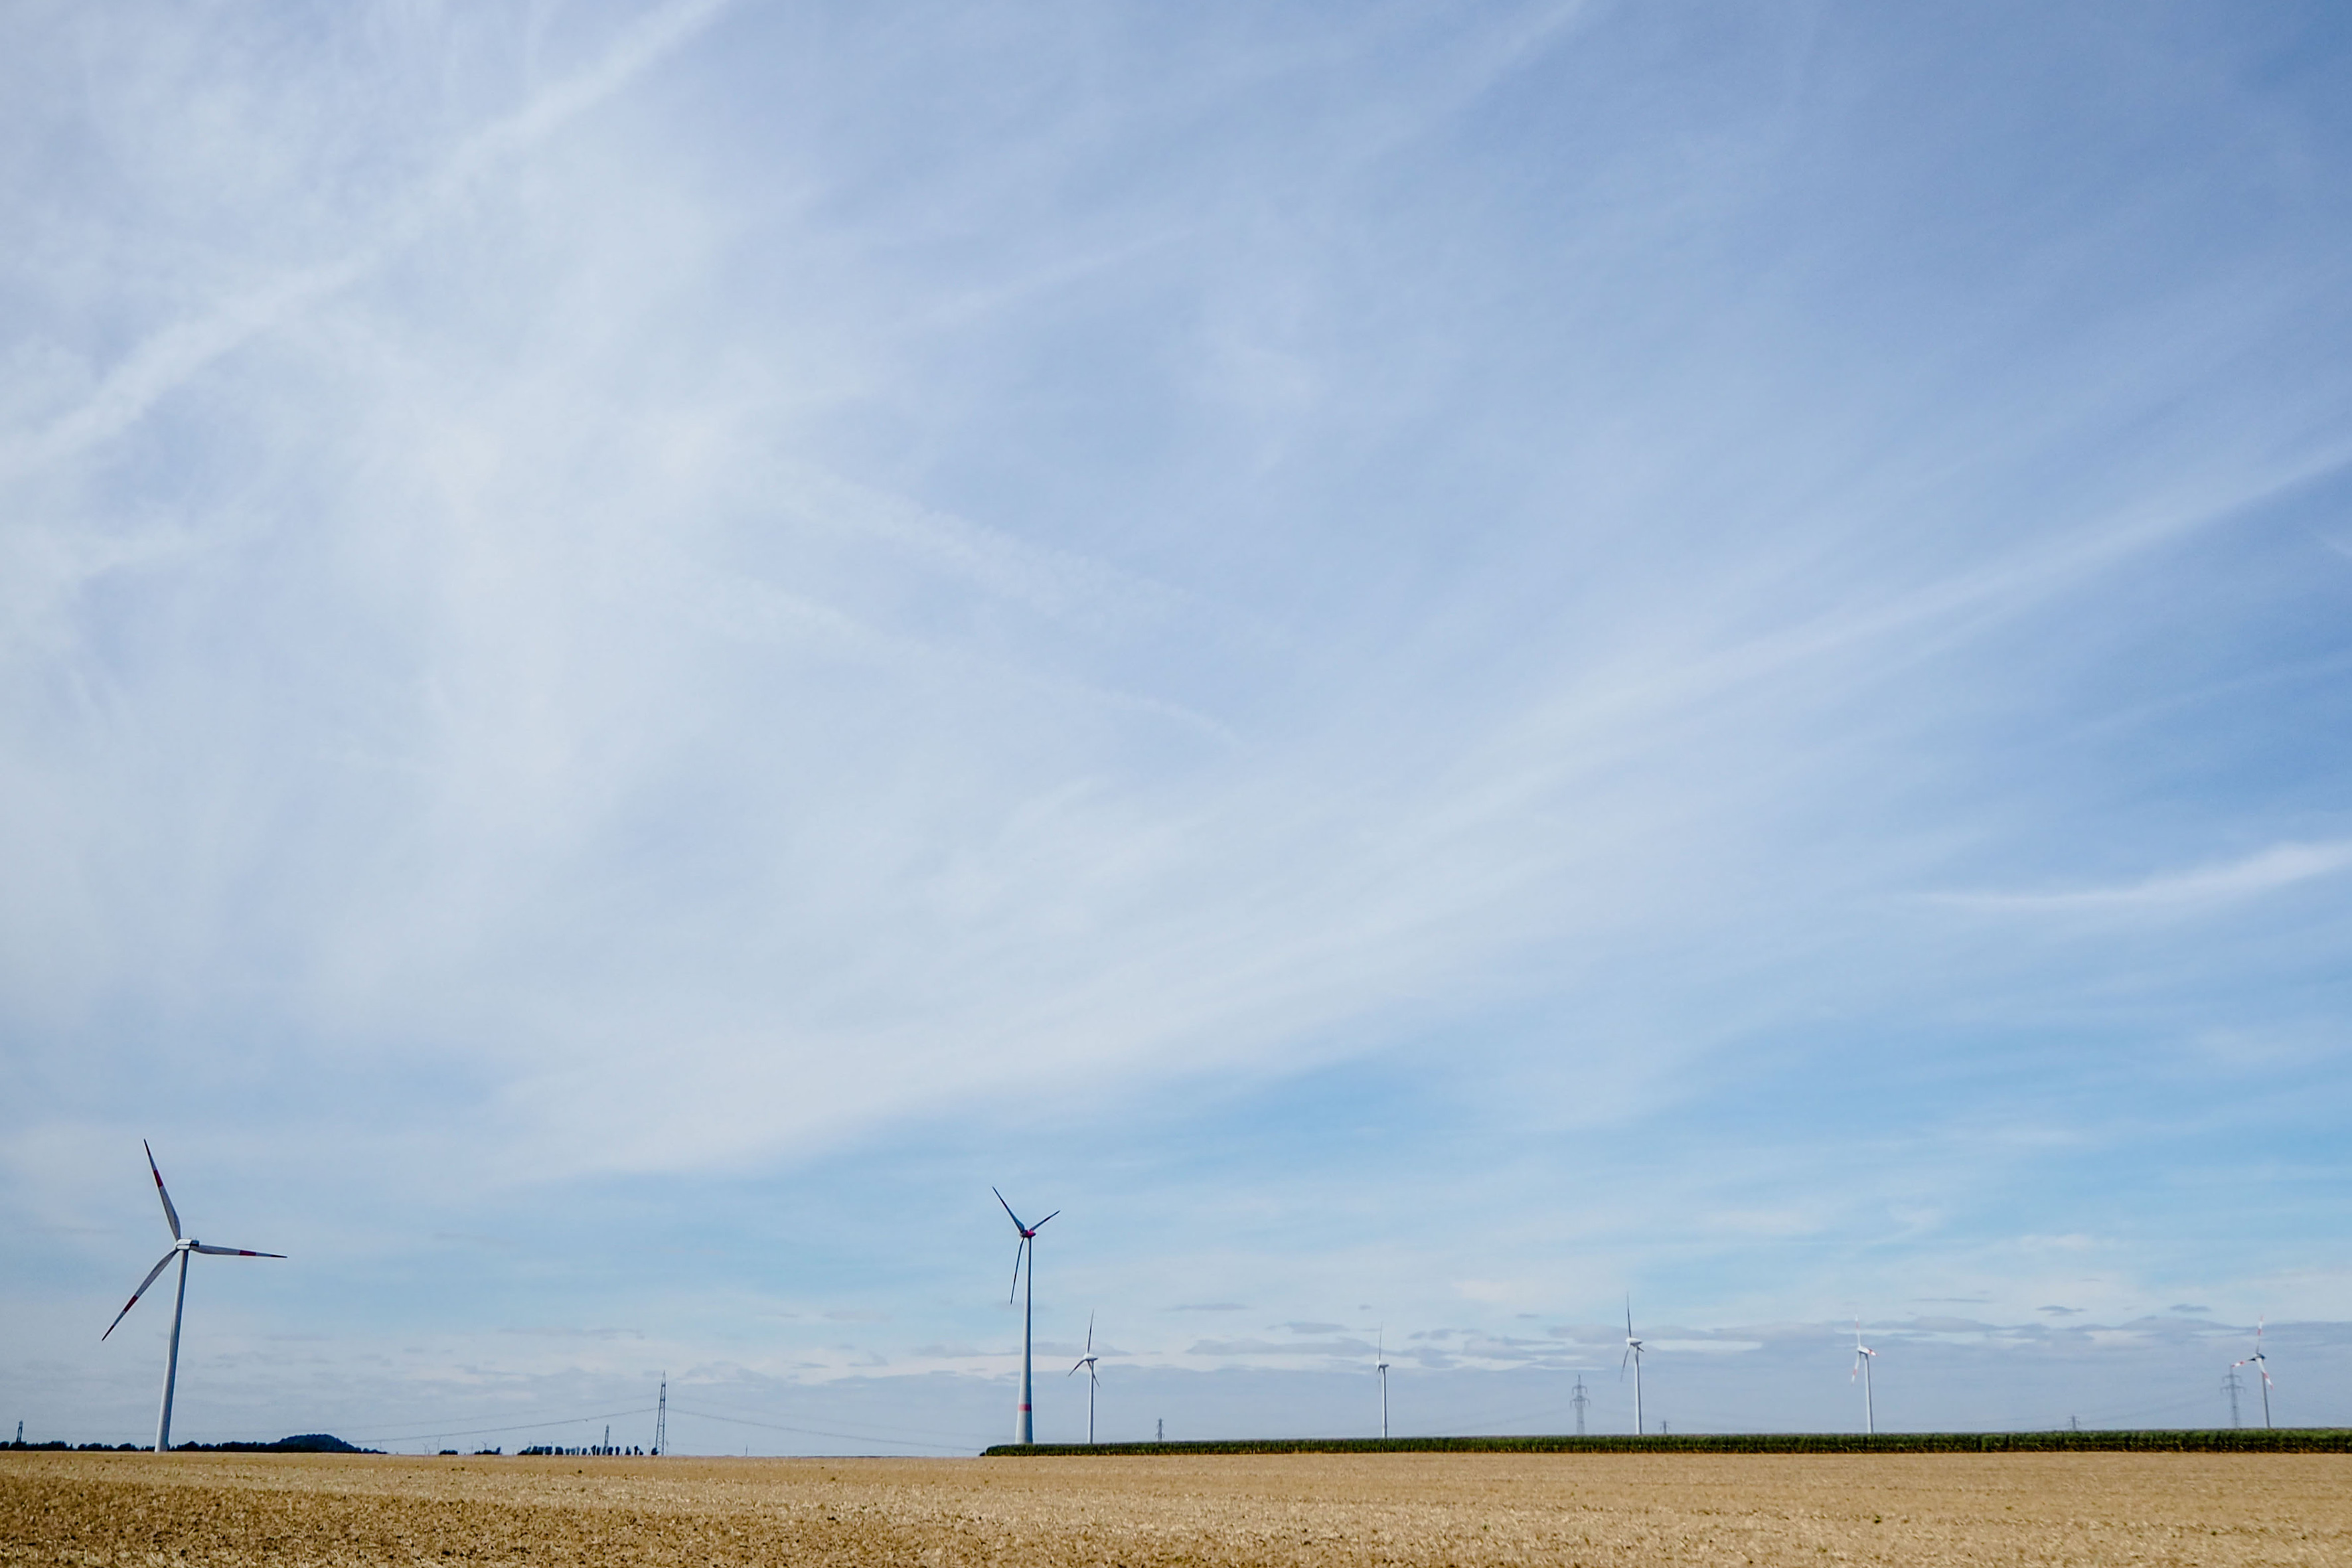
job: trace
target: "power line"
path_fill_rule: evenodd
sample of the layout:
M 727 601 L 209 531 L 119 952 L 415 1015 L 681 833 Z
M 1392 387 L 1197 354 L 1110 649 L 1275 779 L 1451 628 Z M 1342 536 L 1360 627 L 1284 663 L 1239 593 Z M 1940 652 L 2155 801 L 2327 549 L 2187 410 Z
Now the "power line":
M 691 1417 L 801 1435 L 831 1437 L 845 1441 L 878 1443 L 889 1446 L 933 1449 L 946 1452 L 963 1453 L 983 1446 L 968 1439 L 954 1445 L 908 1439 L 897 1439 L 802 1427 L 745 1418 L 726 1416 L 681 1407 L 680 1414 Z
M 892 1426 L 854 1421 L 845 1425 L 864 1428 L 856 1432 L 822 1431 L 773 1423 L 764 1412 L 759 1416 L 745 1415 L 740 1412 L 719 1412 L 708 1408 L 690 1410 L 681 1407 L 680 1414 L 685 1415 L 725 1420 L 742 1425 L 772 1426 L 779 1430 L 814 1432 L 817 1435 L 842 1436 L 858 1440 L 880 1440 L 891 1434 L 912 1437 L 919 1436 L 945 1439 L 937 1447 L 985 1447 L 985 1442 L 976 1442 L 968 1432 L 950 1432 L 939 1428 L 915 1428 Z
M 354 1440 L 361 1442 L 393 1442 L 421 1441 L 434 1438 L 488 1435 L 540 1429 L 548 1426 L 621 1418 L 649 1412 L 652 1407 L 642 1407 L 637 1409 L 528 1422 L 510 1426 L 391 1436 L 373 1434 L 362 1435 Z

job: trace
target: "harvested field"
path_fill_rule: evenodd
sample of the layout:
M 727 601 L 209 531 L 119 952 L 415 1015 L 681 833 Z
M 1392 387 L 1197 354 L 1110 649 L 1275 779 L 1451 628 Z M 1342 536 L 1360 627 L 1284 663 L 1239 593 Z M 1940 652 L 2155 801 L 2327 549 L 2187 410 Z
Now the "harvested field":
M 0 1563 L 856 1563 L 948 1568 L 1013 1564 L 2352 1564 L 2352 1457 L 2333 1454 L 1652 1455 L 1386 1454 L 986 1460 L 630 1459 L 0 1453 Z

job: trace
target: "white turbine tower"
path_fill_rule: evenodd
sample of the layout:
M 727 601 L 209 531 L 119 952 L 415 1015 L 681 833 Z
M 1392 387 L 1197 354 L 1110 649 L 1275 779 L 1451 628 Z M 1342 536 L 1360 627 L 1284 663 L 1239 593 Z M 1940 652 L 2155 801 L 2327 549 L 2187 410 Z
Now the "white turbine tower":
M 1877 1352 L 1863 1344 L 1858 1317 L 1855 1321 L 1855 1363 L 1850 1376 L 1850 1384 L 1857 1373 L 1860 1377 L 1865 1393 L 1865 1435 L 1874 1435 L 1874 1415 L 1871 1380 L 1871 1364 Z
M 1388 1373 L 1391 1365 L 1386 1362 L 1384 1352 L 1384 1326 L 1376 1336 L 1376 1369 L 1380 1381 L 1381 1408 L 1381 1435 L 1383 1441 L 1390 1437 L 1388 1390 Z
M 2263 1320 L 2259 1317 L 2255 1348 L 2251 1356 L 2232 1364 L 2232 1371 L 2250 1364 L 2257 1369 L 2263 1399 L 2265 1429 L 2271 1428 L 2270 1394 L 2272 1380 L 2267 1371 L 2267 1359 L 2263 1347 Z
M 1621 1360 L 1621 1382 L 1623 1377 L 1626 1366 L 1630 1363 L 1633 1373 L 1635 1402 L 1636 1435 L 1643 1435 L 1644 1430 L 1643 1417 L 1641 1364 L 1644 1343 L 1634 1335 L 1631 1315 L 1629 1296 L 1626 1307 L 1626 1349 Z
M 1087 1442 L 1090 1447 L 1096 1442 L 1096 1397 L 1098 1380 L 1096 1372 L 1097 1358 L 1092 1351 L 1091 1345 L 1094 1316 L 1090 1313 L 1086 1346 L 1086 1353 L 1065 1376 L 1072 1375 L 1082 1367 L 1088 1372 L 1089 1379 L 1088 1417 Z
M 1020 1291 L 1024 1284 L 1024 1259 L 1027 1260 L 1026 1289 L 1024 1293 L 1024 1344 L 1020 1394 L 1014 1442 L 1024 1445 L 1034 1443 L 1032 1402 L 1032 1382 L 1034 1311 L 1034 1242 L 1038 1230 L 1060 1211 L 1054 1211 L 1033 1226 L 1024 1225 L 996 1189 L 991 1187 L 1019 1233 L 1013 1275 L 1013 1289 Z
M 147 1275 L 101 1336 L 102 1342 L 176 1256 L 180 1266 L 173 1317 L 169 1337 L 166 1373 L 163 1387 L 155 1447 L 156 1453 L 168 1452 L 189 1255 L 193 1254 L 281 1258 L 287 1256 L 205 1244 L 182 1235 L 180 1223 L 149 1146 L 142 1141 L 173 1245 Z

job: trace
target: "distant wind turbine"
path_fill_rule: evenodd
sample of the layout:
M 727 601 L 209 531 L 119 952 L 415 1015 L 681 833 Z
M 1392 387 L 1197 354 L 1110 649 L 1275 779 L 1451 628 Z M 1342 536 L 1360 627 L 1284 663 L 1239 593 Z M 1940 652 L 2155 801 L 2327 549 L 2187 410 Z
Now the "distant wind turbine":
M 204 1255 L 283 1258 L 282 1255 L 205 1244 L 182 1235 L 180 1221 L 149 1146 L 142 1142 L 174 1245 L 151 1270 L 101 1336 L 102 1342 L 176 1256 L 180 1265 L 154 1451 L 168 1452 L 189 1255 Z
M 997 1189 L 991 1187 L 1019 1233 L 1013 1275 L 1013 1290 L 1023 1292 L 1024 1313 L 1024 1348 L 1015 1443 L 1025 1445 L 1034 1443 L 1032 1382 L 1034 1314 L 1034 1242 L 1039 1229 L 1060 1211 L 1053 1211 L 1032 1226 L 1024 1224 Z M 1026 1291 L 1023 1291 L 1024 1258 L 1027 1261 Z
M 2255 1349 L 2250 1356 L 2232 1364 L 2232 1370 L 2252 1364 L 2258 1372 L 2263 1401 L 2265 1428 L 2271 1428 L 2270 1391 L 2273 1384 L 2266 1364 L 2267 1359 L 2263 1347 L 2263 1320 L 2258 1317 L 2258 1322 Z
M 1381 1401 L 1381 1435 L 1383 1441 L 1389 1438 L 1390 1433 L 1387 1373 L 1391 1368 L 1384 1356 L 1384 1326 L 1376 1335 L 1376 1369 L 1380 1381 Z
M 1858 1317 L 1855 1321 L 1855 1360 L 1853 1369 L 1850 1373 L 1850 1384 L 1857 1373 L 1861 1378 L 1865 1394 L 1865 1435 L 1874 1435 L 1874 1415 L 1871 1380 L 1871 1364 L 1877 1352 L 1863 1344 Z
M 1642 1435 L 1644 1430 L 1643 1415 L 1641 1363 L 1645 1345 L 1633 1332 L 1629 1297 L 1626 1305 L 1626 1349 L 1621 1360 L 1621 1382 L 1623 1377 L 1626 1366 L 1630 1363 L 1633 1374 L 1635 1399 L 1636 1435 Z
M 1092 1351 L 1092 1333 L 1095 1317 L 1090 1313 L 1086 1346 L 1086 1353 L 1065 1376 L 1072 1375 L 1082 1367 L 1088 1372 L 1089 1381 L 1088 1420 L 1087 1442 L 1090 1447 L 1096 1442 L 1096 1397 L 1098 1380 L 1096 1372 L 1097 1358 Z

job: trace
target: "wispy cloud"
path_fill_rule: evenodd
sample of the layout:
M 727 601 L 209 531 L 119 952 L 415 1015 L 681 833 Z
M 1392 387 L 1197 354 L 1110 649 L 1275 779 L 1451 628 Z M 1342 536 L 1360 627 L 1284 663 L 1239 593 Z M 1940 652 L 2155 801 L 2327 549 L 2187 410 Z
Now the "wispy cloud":
M 2118 884 L 2039 891 L 1934 894 L 1935 901 L 1956 907 L 1990 911 L 2156 913 L 2188 912 L 2253 898 L 2339 872 L 2352 866 L 2352 839 L 2279 844 L 2234 860 L 2156 874 Z
M 623 27 L 603 58 L 576 76 L 541 91 L 520 109 L 467 138 L 416 191 L 394 202 L 377 231 L 340 260 L 294 269 L 187 321 L 164 328 L 133 347 L 79 403 L 33 429 L 0 433 L 0 485 L 69 458 L 121 436 L 161 398 L 186 384 L 220 357 L 341 291 L 379 266 L 481 176 L 593 108 L 700 33 L 733 0 L 676 0 L 647 11 Z

